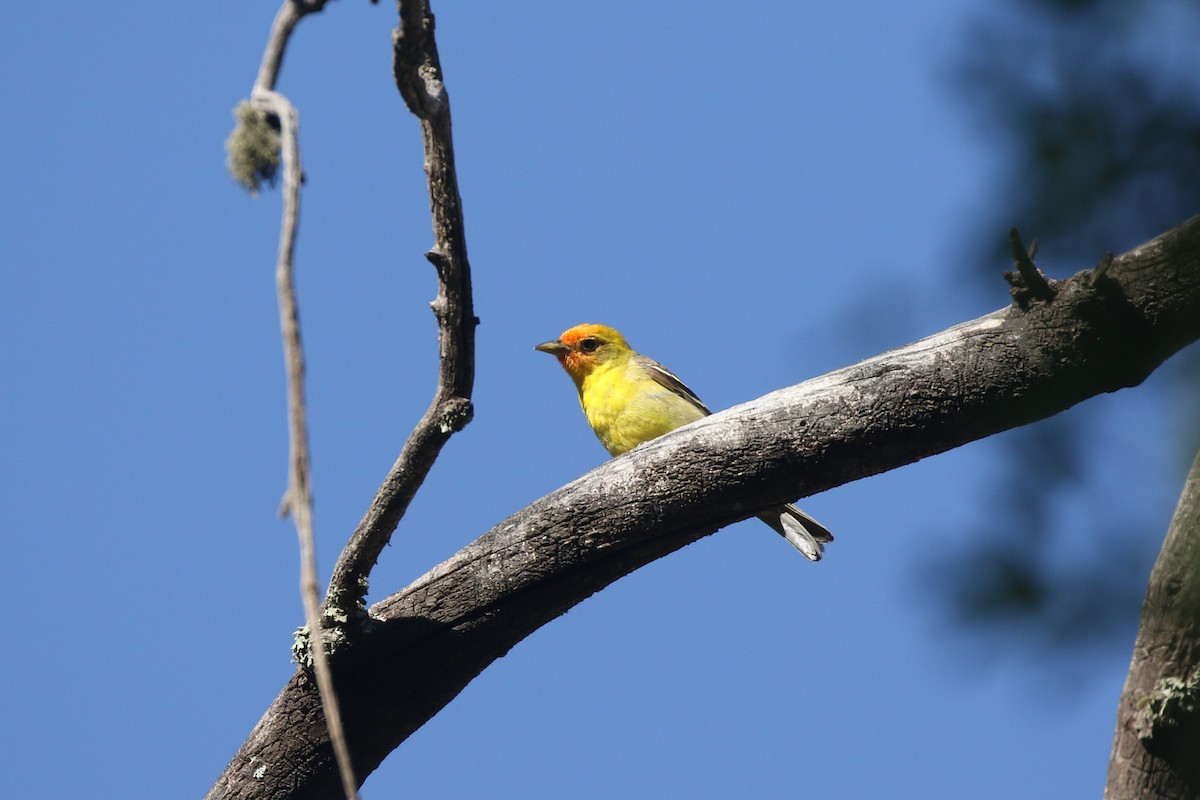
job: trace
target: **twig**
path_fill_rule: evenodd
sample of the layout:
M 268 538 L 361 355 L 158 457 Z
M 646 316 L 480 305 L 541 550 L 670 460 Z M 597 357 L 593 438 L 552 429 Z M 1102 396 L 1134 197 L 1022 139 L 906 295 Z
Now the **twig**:
M 433 33 L 434 19 L 425 0 L 403 0 L 400 4 L 401 27 L 395 32 L 393 69 L 397 87 L 411 112 L 420 119 L 435 243 L 426 255 L 436 269 L 440 290 L 431 305 L 438 322 L 440 360 L 438 386 L 431 405 L 415 427 L 334 568 L 324 614 L 348 620 L 360 614 L 370 571 L 449 437 L 469 423 L 473 412 L 471 401 L 474 373 L 474 330 L 478 322 L 473 313 L 472 294 L 461 203 L 454 162 L 450 110 Z
M 276 271 L 276 280 L 287 381 L 289 436 L 289 479 L 279 512 L 282 517 L 290 514 L 296 526 L 300 550 L 301 572 L 300 589 L 310 641 L 310 652 L 327 727 L 347 800 L 357 800 L 357 786 L 326 651 L 320 616 L 319 593 L 312 514 L 312 497 L 304 389 L 305 365 L 294 279 L 294 253 L 300 210 L 300 189 L 304 179 L 298 143 L 299 114 L 288 99 L 274 90 L 288 41 L 300 17 L 322 10 L 326 0 L 285 0 L 276 16 L 251 97 L 251 103 L 278 119 L 283 173 L 283 208 Z
M 322 11 L 328 0 L 284 0 L 274 20 L 255 83 L 255 92 L 262 90 L 274 90 L 282 65 L 284 54 L 291 35 L 296 25 L 303 16 Z
M 1016 272 L 1005 273 L 1005 277 L 1010 284 L 1010 293 L 1018 304 L 1026 309 L 1031 299 L 1052 300 L 1057 292 L 1050 280 L 1038 269 L 1033 260 L 1037 252 L 1037 241 L 1032 243 L 1030 248 L 1027 252 L 1016 228 L 1011 228 L 1009 232 L 1012 257 Z

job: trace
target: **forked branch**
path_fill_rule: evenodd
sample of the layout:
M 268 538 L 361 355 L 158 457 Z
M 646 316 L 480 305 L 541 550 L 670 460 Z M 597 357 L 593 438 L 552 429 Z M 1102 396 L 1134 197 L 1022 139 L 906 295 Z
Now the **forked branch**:
M 762 508 L 863 478 L 1062 411 L 1091 396 L 1138 384 L 1166 358 L 1200 337 L 1200 220 L 1198 216 L 1151 242 L 1113 259 L 1099 282 L 1089 270 L 1059 283 L 1052 301 L 1008 307 L 901 348 L 700 420 L 626 453 L 526 507 L 399 592 L 371 607 L 374 625 L 355 647 L 335 655 L 339 691 L 359 774 L 367 774 L 489 665 L 530 633 L 620 577 L 735 520 L 747 518 Z M 337 782 L 326 744 L 294 720 L 308 719 L 319 705 L 307 675 L 298 672 L 273 702 L 209 796 L 209 800 L 261 798 L 324 799 Z M 281 774 L 255 782 L 256 768 L 270 762 Z

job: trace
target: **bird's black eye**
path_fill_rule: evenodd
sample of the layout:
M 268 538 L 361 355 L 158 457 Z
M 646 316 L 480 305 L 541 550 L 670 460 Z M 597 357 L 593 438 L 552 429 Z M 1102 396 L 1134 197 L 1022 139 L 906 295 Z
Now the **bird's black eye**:
M 582 339 L 579 343 L 579 348 L 582 353 L 592 353 L 599 347 L 600 343 L 598 339 L 591 337 Z

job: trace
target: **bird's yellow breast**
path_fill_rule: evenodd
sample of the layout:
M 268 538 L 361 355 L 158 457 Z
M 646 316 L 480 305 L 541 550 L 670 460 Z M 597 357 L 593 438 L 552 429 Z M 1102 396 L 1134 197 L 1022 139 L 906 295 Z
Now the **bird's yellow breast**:
M 579 383 L 580 401 L 590 426 L 611 455 L 619 455 L 640 444 L 705 416 L 703 411 L 687 400 L 656 381 L 631 359 L 599 365 Z

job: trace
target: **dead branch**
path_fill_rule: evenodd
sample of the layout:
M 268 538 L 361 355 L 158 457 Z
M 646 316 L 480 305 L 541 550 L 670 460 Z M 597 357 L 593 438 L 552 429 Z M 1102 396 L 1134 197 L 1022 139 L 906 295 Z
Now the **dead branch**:
M 406 0 L 400 4 L 401 24 L 394 34 L 393 67 L 397 86 L 409 109 L 420 121 L 433 222 L 434 246 L 426 255 L 437 271 L 439 290 L 431 305 L 437 319 L 440 362 L 437 389 L 431 405 L 415 427 L 334 568 L 326 601 L 326 616 L 355 621 L 366 593 L 368 574 L 447 440 L 470 421 L 473 412 L 471 398 L 474 376 L 474 328 L 479 323 L 474 313 L 461 201 L 454 162 L 449 99 L 445 89 L 433 33 L 434 20 L 424 0 Z
M 1058 284 L 1053 299 L 1023 309 L 1016 304 L 907 346 L 708 417 L 618 457 L 518 512 L 409 586 L 371 608 L 374 625 L 353 647 L 335 656 L 336 680 L 357 770 L 364 777 L 489 664 L 536 629 L 625 574 L 763 508 L 877 474 L 986 436 L 1050 416 L 1094 395 L 1139 384 L 1169 356 L 1200 337 L 1200 221 L 1200 216 L 1113 260 L 1099 279 L 1088 270 Z M 306 722 L 319 714 L 319 699 L 308 674 L 299 670 L 276 698 L 210 793 L 208 798 L 324 798 L 338 783 L 328 743 Z M 253 772 L 265 764 L 270 768 L 258 779 Z

